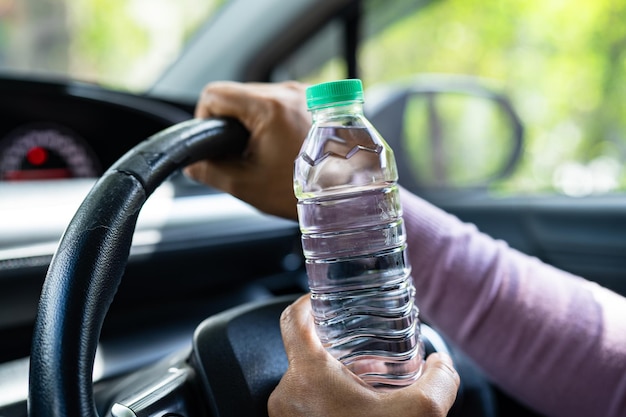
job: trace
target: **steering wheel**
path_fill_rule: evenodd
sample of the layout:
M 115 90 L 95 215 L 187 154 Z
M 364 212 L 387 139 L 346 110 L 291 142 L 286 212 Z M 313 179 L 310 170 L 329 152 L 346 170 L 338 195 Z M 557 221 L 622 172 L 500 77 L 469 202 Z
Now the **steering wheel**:
M 92 379 L 96 350 L 104 320 L 124 273 L 139 212 L 148 197 L 166 178 L 180 168 L 203 158 L 224 158 L 242 153 L 249 134 L 240 123 L 231 119 L 192 119 L 173 126 L 152 136 L 132 149 L 111 167 L 95 184 L 68 225 L 50 265 L 42 290 L 33 335 L 28 399 L 29 417 L 94 417 L 107 414 L 115 417 L 168 416 L 267 416 L 267 399 L 288 367 L 278 324 L 281 311 L 297 297 L 287 296 L 240 306 L 208 318 L 196 329 L 190 351 L 180 352 L 129 377 L 108 394 L 112 398 L 106 409 L 97 409 Z M 435 350 L 432 341 L 438 335 L 431 330 L 426 352 Z M 446 349 L 440 340 L 438 349 Z

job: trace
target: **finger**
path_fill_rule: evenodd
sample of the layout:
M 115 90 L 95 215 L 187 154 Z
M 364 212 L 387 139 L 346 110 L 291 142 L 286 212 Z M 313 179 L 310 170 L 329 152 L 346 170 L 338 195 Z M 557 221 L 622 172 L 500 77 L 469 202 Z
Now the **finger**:
M 253 133 L 253 128 L 263 126 L 262 120 L 276 114 L 276 109 L 293 108 L 306 108 L 305 93 L 305 85 L 297 82 L 267 83 L 243 83 L 229 81 L 215 82 L 206 85 L 202 92 L 196 107 L 196 117 L 227 116 L 237 118 Z M 306 120 L 294 120 L 299 124 L 306 126 L 310 124 L 310 115 L 306 112 Z
M 213 82 L 206 85 L 202 90 L 195 109 L 195 116 L 199 118 L 205 118 L 215 116 L 220 114 L 219 109 L 219 104 L 221 92 L 224 90 L 228 90 L 235 87 L 235 82 L 221 81 L 219 82 Z
M 258 101 L 252 99 L 256 92 L 260 86 L 256 84 L 248 84 L 226 81 L 209 83 L 203 90 L 197 104 L 195 113 L 196 117 L 203 118 L 215 116 L 227 116 L 234 117 L 243 121 L 250 118 L 250 115 L 258 113 L 257 105 Z
M 302 296 L 283 311 L 280 322 L 283 341 L 288 359 L 290 363 L 298 360 L 302 358 L 307 361 L 311 361 L 311 353 L 326 354 L 317 336 L 313 324 L 310 301 L 310 297 L 308 294 Z
M 235 191 L 237 174 L 241 173 L 243 169 L 243 161 L 216 161 L 202 160 L 187 166 L 183 169 L 183 173 L 188 177 L 196 181 L 210 186 L 235 195 Z
M 460 385 L 460 378 L 453 366 L 453 362 L 447 354 L 441 353 L 434 353 L 428 356 L 423 373 L 417 381 L 406 391 L 406 395 L 415 396 L 422 400 L 422 407 L 426 407 L 435 412 L 433 415 L 445 415 L 453 405 Z

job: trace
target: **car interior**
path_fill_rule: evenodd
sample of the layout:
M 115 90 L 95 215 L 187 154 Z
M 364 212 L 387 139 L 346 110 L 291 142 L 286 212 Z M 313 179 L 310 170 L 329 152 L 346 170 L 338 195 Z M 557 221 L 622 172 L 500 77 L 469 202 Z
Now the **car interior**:
M 341 64 L 335 78 L 363 77 L 360 51 L 366 42 L 406 15 L 416 15 L 447 1 L 314 0 L 228 0 L 200 26 L 173 61 L 145 91 L 133 92 L 73 78 L 0 71 L 0 412 L 0 417 L 37 416 L 267 416 L 267 399 L 288 367 L 277 321 L 284 307 L 309 290 L 297 222 L 268 215 L 225 193 L 195 183 L 181 173 L 183 166 L 202 158 L 237 158 L 245 147 L 249 134 L 237 120 L 225 118 L 195 119 L 194 108 L 203 86 L 212 81 L 274 82 L 289 79 L 313 81 L 330 77 L 322 71 L 315 79 L 306 77 L 322 63 Z M 401 185 L 516 249 L 626 295 L 626 216 L 624 195 L 618 192 L 574 197 L 555 193 L 497 195 L 489 188 L 514 174 L 523 163 L 530 130 L 513 97 L 481 77 L 470 74 L 419 74 L 372 84 L 366 91 L 366 114 L 396 152 Z M 461 386 L 450 416 L 540 416 L 493 383 L 460 348 L 450 343 L 431 323 L 423 322 L 422 333 L 428 352 L 449 352 L 461 377 Z M 469 114 L 479 127 L 479 147 L 494 153 L 470 155 L 456 146 L 468 130 L 462 118 Z

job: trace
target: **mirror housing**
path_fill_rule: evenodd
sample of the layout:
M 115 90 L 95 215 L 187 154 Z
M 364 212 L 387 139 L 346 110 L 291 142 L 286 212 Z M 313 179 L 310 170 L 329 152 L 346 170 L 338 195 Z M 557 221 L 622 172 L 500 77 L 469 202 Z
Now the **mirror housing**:
M 401 184 L 414 192 L 459 189 L 484 189 L 496 180 L 510 176 L 520 159 L 523 147 L 524 131 L 522 123 L 507 96 L 489 85 L 487 81 L 475 77 L 446 75 L 421 75 L 406 81 L 375 86 L 367 91 L 365 110 L 368 118 L 394 150 Z

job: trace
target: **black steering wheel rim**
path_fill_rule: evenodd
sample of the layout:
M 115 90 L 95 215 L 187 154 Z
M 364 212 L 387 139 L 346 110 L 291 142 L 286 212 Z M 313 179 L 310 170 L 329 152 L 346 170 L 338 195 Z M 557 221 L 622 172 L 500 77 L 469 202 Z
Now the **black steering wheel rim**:
M 105 172 L 86 197 L 68 226 L 53 257 L 42 289 L 33 334 L 29 376 L 28 409 L 29 416 L 97 417 L 92 379 L 96 349 L 104 320 L 124 273 L 139 212 L 145 202 L 158 186 L 177 170 L 200 159 L 209 158 L 223 158 L 229 155 L 240 155 L 247 141 L 248 133 L 240 123 L 231 119 L 194 119 L 182 122 L 152 136 L 132 149 Z

